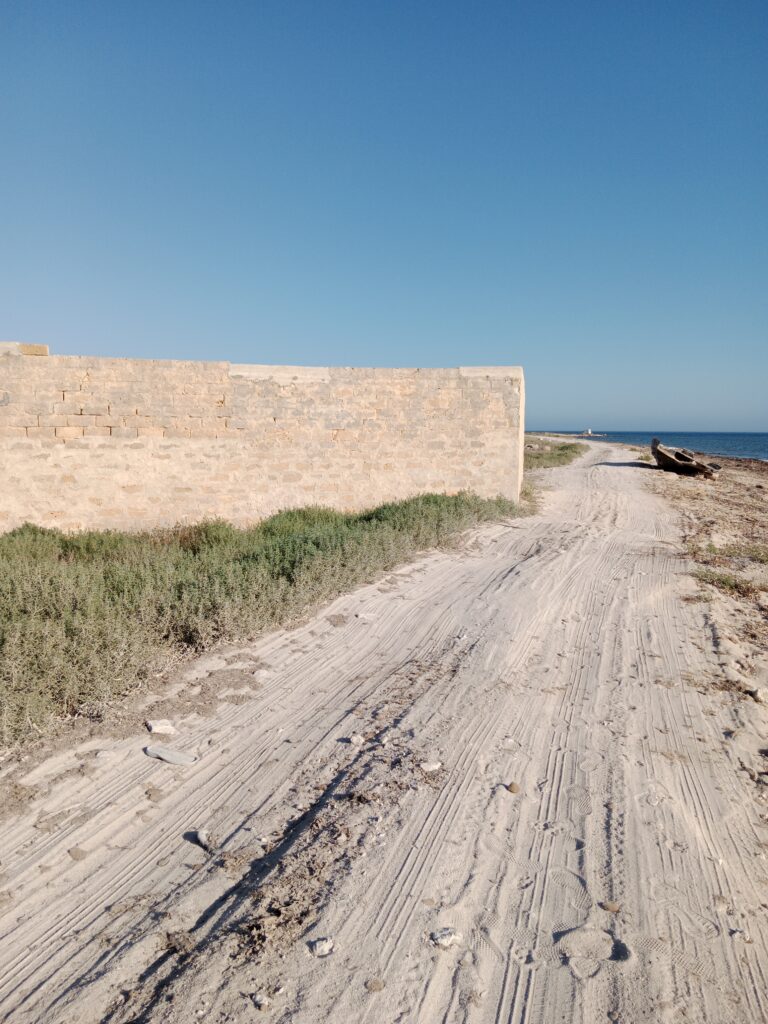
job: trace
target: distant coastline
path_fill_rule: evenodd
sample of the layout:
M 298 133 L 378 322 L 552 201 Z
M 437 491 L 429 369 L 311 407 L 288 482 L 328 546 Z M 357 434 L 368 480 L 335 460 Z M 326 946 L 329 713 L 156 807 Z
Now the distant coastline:
M 598 427 L 593 427 L 592 439 L 609 443 L 619 443 L 649 447 L 653 436 L 659 437 L 665 444 L 675 447 L 683 447 L 708 454 L 768 461 L 768 432 L 696 432 L 666 431 L 659 429 L 651 431 L 603 431 Z M 576 430 L 550 430 L 540 432 L 575 436 L 584 434 L 584 429 Z

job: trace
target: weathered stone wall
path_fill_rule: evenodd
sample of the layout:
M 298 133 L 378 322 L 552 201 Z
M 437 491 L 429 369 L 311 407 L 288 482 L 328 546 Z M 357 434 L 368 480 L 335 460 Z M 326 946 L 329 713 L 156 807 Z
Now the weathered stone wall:
M 137 529 L 218 516 L 245 525 L 283 508 L 316 503 L 352 510 L 428 491 L 453 492 L 468 488 L 482 495 L 518 498 L 522 474 L 524 380 L 520 368 L 376 369 L 274 367 L 211 362 L 160 361 L 24 354 L 45 349 L 0 346 L 0 531 L 27 521 L 66 529 L 95 528 Z

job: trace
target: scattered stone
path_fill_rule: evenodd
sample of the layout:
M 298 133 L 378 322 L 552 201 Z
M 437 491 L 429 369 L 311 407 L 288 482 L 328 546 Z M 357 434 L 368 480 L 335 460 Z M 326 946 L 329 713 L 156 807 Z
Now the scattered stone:
M 188 955 L 194 948 L 194 939 L 188 932 L 180 931 L 166 933 L 166 945 L 167 949 L 180 955 Z
M 437 761 L 433 762 L 422 762 L 420 765 L 421 770 L 428 774 L 436 772 L 442 767 L 442 762 Z
M 72 847 L 67 851 L 69 855 L 73 860 L 78 861 L 82 861 L 88 856 L 88 852 L 78 847 Z
M 506 789 L 513 794 L 517 794 L 520 792 L 521 788 L 519 784 L 515 782 L 511 782 L 506 785 Z
M 459 944 L 461 940 L 461 934 L 449 927 L 445 927 L 437 930 L 430 934 L 430 940 L 432 944 L 441 949 L 448 949 L 455 945 Z
M 158 759 L 171 764 L 177 765 L 188 766 L 193 764 L 198 760 L 194 755 L 168 747 L 158 745 L 144 747 L 144 752 L 147 756 Z
M 154 786 L 153 784 L 149 784 L 146 789 L 145 792 L 146 797 L 152 802 L 157 803 L 161 802 L 165 795 L 163 791 L 158 787 Z
M 601 904 L 602 909 L 607 912 L 615 914 L 620 912 L 621 908 L 621 904 L 617 902 L 613 901 L 603 901 Z
M 365 739 L 361 734 L 353 733 L 349 738 L 349 743 L 357 747 L 361 746 L 365 743 Z
M 210 852 L 211 846 L 211 838 L 209 832 L 203 828 L 193 833 L 195 842 L 203 849 Z
M 252 994 L 251 999 L 254 1005 L 258 1010 L 263 1011 L 267 1010 L 271 1006 L 271 1001 L 265 993 L 258 992 Z
M 368 992 L 381 992 L 385 987 L 385 982 L 379 978 L 370 978 L 365 983 L 365 987 Z
M 157 720 L 145 720 L 146 727 L 150 733 L 161 735 L 177 735 L 177 730 L 168 719 L 161 719 Z
M 768 704 L 768 687 L 757 686 L 748 691 L 750 696 L 757 702 L 763 704 Z
M 334 949 L 334 943 L 332 938 L 327 937 L 323 937 L 315 940 L 311 940 L 307 944 L 311 953 L 316 957 L 321 958 L 330 955 Z

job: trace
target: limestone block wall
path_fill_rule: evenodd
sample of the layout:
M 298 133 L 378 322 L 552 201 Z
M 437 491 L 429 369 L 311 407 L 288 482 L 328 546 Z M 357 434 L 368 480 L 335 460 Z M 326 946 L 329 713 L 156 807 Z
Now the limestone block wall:
M 44 346 L 21 346 L 0 344 L 0 531 L 27 522 L 67 529 L 98 528 L 140 529 L 219 516 L 242 526 L 285 508 L 318 503 L 352 511 L 428 491 L 453 492 L 468 488 L 484 496 L 518 497 L 522 478 L 524 386 L 521 368 L 387 369 L 281 367 L 208 362 L 163 361 L 46 355 Z

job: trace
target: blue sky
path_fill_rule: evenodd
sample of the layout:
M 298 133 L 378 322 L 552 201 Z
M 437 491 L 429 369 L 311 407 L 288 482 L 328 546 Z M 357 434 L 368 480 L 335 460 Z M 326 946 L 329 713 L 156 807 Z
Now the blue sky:
M 401 0 L 299 0 L 103 2 L 6 0 L 0 10 L 0 338 L 45 342 L 57 353 L 351 365 L 524 364 L 528 387 L 528 423 L 534 427 L 768 430 L 768 4 L 727 0 L 620 2 L 417 2 Z

